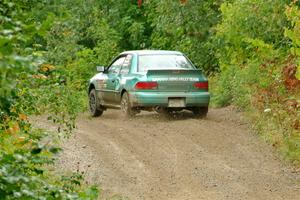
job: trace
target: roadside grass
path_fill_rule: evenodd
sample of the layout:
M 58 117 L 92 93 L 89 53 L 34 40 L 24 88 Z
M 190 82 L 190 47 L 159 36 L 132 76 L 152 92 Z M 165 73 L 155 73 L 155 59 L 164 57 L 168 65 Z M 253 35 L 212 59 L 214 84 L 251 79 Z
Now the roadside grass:
M 227 89 L 225 87 L 231 83 L 222 84 L 227 79 L 230 83 L 230 77 L 210 77 L 210 89 L 212 96 L 211 103 L 211 107 L 224 107 L 233 104 L 240 110 L 244 112 L 244 114 L 251 124 L 251 126 L 256 133 L 266 142 L 274 147 L 279 153 L 280 157 L 290 162 L 294 165 L 300 168 L 300 105 L 300 90 L 279 94 L 273 99 L 268 98 L 268 102 L 262 101 L 255 94 L 256 87 L 243 86 L 243 84 L 232 85 Z M 233 88 L 239 86 L 238 92 Z M 244 92 L 239 92 L 240 90 L 244 90 Z M 249 95 L 242 96 L 246 93 Z

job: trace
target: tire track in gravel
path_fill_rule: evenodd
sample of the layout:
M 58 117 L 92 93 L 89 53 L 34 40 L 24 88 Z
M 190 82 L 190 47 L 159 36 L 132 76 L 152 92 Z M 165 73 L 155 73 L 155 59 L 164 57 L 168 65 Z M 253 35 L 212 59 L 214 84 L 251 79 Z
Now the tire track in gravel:
M 296 200 L 300 198 L 300 173 L 291 167 L 279 160 L 273 148 L 264 143 L 258 136 L 249 131 L 240 114 L 229 107 L 220 109 L 211 109 L 206 120 L 194 119 L 190 113 L 180 113 L 173 119 L 165 119 L 154 113 L 148 113 L 144 112 L 130 120 L 124 119 L 117 110 L 110 110 L 106 112 L 99 118 L 89 118 L 87 114 L 82 114 L 77 121 L 78 128 L 70 139 L 63 142 L 64 151 L 60 156 L 57 164 L 61 169 L 74 171 L 78 168 L 85 172 L 87 181 L 98 184 L 103 190 L 103 197 L 118 195 L 135 200 L 163 200 L 234 199 L 287 199 Z M 42 126 L 47 124 L 46 120 L 41 122 Z

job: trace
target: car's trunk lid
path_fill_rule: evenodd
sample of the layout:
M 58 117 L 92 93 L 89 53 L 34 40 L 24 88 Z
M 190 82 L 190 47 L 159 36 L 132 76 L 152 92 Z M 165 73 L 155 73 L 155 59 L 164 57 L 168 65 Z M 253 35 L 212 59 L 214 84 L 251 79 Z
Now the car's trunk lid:
M 196 82 L 203 81 L 207 81 L 200 70 L 149 70 L 148 69 L 147 76 L 148 81 L 154 81 L 158 83 L 158 90 L 161 91 L 185 91 L 187 92 L 193 89 L 193 84 Z

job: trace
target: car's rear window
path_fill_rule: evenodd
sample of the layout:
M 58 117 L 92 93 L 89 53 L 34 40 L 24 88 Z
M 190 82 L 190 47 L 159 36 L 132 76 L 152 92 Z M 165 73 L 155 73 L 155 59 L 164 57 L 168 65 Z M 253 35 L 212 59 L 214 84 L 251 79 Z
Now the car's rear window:
M 140 55 L 138 61 L 138 71 L 141 72 L 145 72 L 149 70 L 169 69 L 194 69 L 193 65 L 187 60 L 185 56 L 181 55 L 171 55 L 167 54 L 169 55 Z

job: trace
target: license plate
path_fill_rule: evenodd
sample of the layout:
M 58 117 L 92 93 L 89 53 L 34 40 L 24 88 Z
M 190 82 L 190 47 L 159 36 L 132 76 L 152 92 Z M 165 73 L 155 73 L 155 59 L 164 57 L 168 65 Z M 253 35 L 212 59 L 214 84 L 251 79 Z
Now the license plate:
M 183 98 L 169 98 L 168 105 L 168 107 L 185 107 L 185 99 Z

